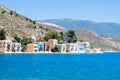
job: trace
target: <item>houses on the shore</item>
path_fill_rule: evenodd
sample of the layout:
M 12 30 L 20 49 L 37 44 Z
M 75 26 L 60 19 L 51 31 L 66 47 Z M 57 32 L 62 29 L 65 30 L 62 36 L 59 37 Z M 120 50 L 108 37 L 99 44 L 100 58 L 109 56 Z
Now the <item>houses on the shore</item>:
M 0 40 L 0 53 L 9 53 L 16 52 L 17 53 L 21 52 L 21 43 L 14 43 L 10 40 Z
M 90 43 L 88 42 L 79 42 L 79 41 L 75 43 L 66 43 L 58 44 L 58 40 L 54 39 L 51 39 L 46 42 L 37 42 L 35 41 L 31 43 L 29 43 L 26 45 L 26 49 L 25 52 L 30 53 L 52 53 L 51 49 L 55 47 L 56 45 L 59 49 L 58 53 L 91 53 L 91 52 L 95 53 L 100 52 L 100 48 L 98 48 L 90 49 Z M 16 43 L 15 41 L 15 43 L 10 40 L 0 40 L 0 53 L 10 53 L 14 52 L 16 53 L 20 53 L 22 49 L 21 43 Z
M 0 53 L 11 53 L 12 51 L 12 41 L 10 40 L 0 40 Z

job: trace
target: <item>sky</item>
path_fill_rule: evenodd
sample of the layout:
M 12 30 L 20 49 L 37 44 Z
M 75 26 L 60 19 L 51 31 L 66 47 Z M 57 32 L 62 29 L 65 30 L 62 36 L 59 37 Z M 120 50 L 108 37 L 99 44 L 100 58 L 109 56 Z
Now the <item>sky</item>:
M 0 0 L 0 5 L 4 6 L 11 10 L 16 11 L 16 12 L 28 17 L 34 20 L 38 20 L 55 19 L 59 19 L 66 18 L 82 20 L 90 20 L 100 22 L 116 22 L 120 23 L 120 0 Z

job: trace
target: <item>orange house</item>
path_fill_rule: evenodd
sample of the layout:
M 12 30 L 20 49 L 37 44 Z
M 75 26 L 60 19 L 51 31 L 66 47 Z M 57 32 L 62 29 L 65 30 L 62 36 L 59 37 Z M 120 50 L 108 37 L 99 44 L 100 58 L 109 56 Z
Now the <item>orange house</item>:
M 30 43 L 32 44 L 27 44 L 26 48 L 26 52 L 30 53 L 34 53 L 38 52 L 38 45 L 34 43 Z

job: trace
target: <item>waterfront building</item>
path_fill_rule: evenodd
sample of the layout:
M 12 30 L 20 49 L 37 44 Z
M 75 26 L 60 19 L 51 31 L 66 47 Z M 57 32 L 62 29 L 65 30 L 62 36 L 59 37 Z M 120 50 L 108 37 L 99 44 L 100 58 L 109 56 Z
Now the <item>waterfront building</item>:
M 52 49 L 53 48 L 56 46 L 54 45 L 58 45 L 58 40 L 56 39 L 49 39 L 48 41 L 51 45 Z
M 66 44 L 59 44 L 60 53 L 66 53 Z
M 100 48 L 94 48 L 90 50 L 90 53 L 102 53 Z
M 12 46 L 12 51 L 15 52 L 21 52 L 21 43 L 13 43 Z
M 44 43 L 45 45 L 45 53 L 50 53 L 51 51 L 51 46 L 50 42 L 46 42 Z
M 44 52 L 44 43 L 43 42 L 39 42 L 38 45 L 38 51 L 42 53 Z
M 77 42 L 78 44 L 78 53 L 89 53 L 90 49 L 90 43 L 88 42 Z
M 74 43 L 66 43 L 66 52 L 68 52 L 73 53 L 74 51 Z
M 0 40 L 0 53 L 11 53 L 12 51 L 12 41 L 10 40 Z
M 74 53 L 78 53 L 78 44 L 76 43 L 74 43 Z
M 90 43 L 89 42 L 85 42 L 85 45 L 86 53 L 89 53 L 90 51 Z
M 38 44 L 36 43 L 29 43 L 31 44 L 27 44 L 26 48 L 26 52 L 33 53 L 39 52 L 38 51 Z

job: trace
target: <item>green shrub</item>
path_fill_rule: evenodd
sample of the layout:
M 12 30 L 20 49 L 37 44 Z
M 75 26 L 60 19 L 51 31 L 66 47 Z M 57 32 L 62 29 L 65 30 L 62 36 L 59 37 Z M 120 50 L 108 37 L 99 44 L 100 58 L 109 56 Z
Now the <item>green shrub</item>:
M 50 50 L 53 52 L 60 52 L 60 48 L 56 45 L 55 47 Z
M 6 33 L 4 29 L 1 29 L 0 32 L 0 40 L 2 40 L 6 39 L 6 35 L 5 37 Z

